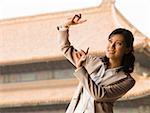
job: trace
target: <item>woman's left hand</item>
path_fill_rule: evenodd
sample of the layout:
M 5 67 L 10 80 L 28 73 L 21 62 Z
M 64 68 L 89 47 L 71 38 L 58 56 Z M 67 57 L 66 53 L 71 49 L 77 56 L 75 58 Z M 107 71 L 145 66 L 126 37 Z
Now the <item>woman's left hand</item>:
M 86 60 L 86 56 L 88 53 L 89 47 L 86 52 L 82 50 L 81 50 L 76 53 L 76 59 L 75 60 L 76 64 L 75 62 L 76 66 L 75 64 L 76 68 L 77 68 L 81 67 L 83 62 Z

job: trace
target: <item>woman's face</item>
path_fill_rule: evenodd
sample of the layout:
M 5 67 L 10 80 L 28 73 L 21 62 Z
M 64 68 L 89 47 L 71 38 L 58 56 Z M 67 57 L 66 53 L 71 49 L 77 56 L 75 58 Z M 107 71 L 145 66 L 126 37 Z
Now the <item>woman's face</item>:
M 127 48 L 125 44 L 124 37 L 122 35 L 118 34 L 114 35 L 109 39 L 108 40 L 106 51 L 106 55 L 109 59 L 116 60 L 122 60 L 123 55 L 127 53 L 128 53 L 129 49 Z

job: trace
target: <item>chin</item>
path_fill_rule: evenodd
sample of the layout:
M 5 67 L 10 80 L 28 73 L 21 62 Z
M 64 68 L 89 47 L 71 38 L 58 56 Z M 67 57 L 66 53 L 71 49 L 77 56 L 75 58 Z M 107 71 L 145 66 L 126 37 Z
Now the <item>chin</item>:
M 106 57 L 110 59 L 114 58 L 114 56 L 115 55 L 111 54 L 106 53 Z

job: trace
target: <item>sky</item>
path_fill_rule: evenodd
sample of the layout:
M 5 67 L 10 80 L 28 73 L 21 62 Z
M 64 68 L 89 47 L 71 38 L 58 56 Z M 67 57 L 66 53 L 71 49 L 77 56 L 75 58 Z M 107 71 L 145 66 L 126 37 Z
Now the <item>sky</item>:
M 68 10 L 84 8 L 89 7 L 98 6 L 101 2 L 103 0 L 0 0 L 0 20 L 1 20 L 20 17 L 25 16 L 30 16 L 42 14 L 46 13 L 63 11 Z M 150 8 L 150 0 L 115 0 L 116 2 L 115 4 L 117 8 L 125 17 L 131 23 L 145 35 L 150 38 L 150 12 L 149 14 Z

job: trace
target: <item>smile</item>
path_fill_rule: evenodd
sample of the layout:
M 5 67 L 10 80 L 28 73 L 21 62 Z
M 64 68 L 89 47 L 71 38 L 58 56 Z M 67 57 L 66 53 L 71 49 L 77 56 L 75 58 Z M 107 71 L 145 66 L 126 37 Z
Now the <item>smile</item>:
M 110 50 L 106 51 L 110 54 L 114 54 L 116 52 L 111 50 Z

